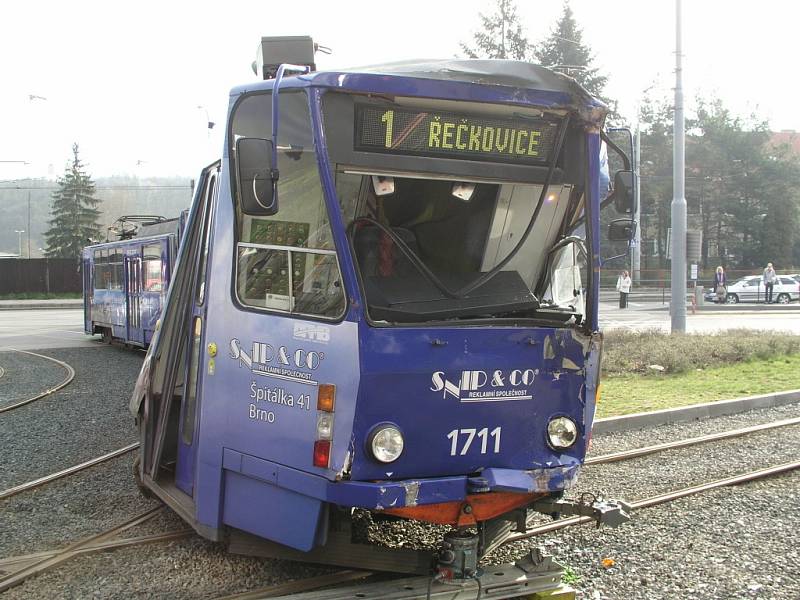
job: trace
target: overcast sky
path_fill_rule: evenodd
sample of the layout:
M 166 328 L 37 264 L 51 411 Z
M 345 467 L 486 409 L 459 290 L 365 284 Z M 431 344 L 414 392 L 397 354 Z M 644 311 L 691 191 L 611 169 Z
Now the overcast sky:
M 250 67 L 261 35 L 312 35 L 316 42 L 333 48 L 332 56 L 318 55 L 318 69 L 328 69 L 412 58 L 446 58 L 459 54 L 459 42 L 470 40 L 479 23 L 478 12 L 493 12 L 494 0 L 311 1 L 205 2 L 150 1 L 126 2 L 43 2 L 30 0 L 5 4 L 0 29 L 1 83 L 0 92 L 0 161 L 28 161 L 28 165 L 0 162 L 0 179 L 59 175 L 70 157 L 72 142 L 80 143 L 81 156 L 94 176 L 121 174 L 196 176 L 202 166 L 219 157 L 229 88 L 255 79 Z M 797 54 L 798 3 L 781 0 L 684 0 L 684 66 L 687 103 L 696 95 L 721 98 L 737 115 L 755 111 L 776 129 L 800 129 L 800 115 L 796 108 L 797 76 L 787 68 Z M 571 5 L 598 67 L 609 77 L 607 94 L 618 100 L 622 114 L 633 115 L 643 91 L 654 84 L 653 94 L 672 96 L 675 33 L 673 0 L 571 0 Z M 517 1 L 519 14 L 530 40 L 538 42 L 549 33 L 561 13 L 562 0 Z M 218 125 L 208 134 L 206 113 Z

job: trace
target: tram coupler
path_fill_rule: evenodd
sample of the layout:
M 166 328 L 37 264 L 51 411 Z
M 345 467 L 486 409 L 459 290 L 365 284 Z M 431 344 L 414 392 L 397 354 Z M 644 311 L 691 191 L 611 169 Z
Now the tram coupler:
M 478 534 L 465 531 L 453 530 L 445 534 L 438 553 L 438 560 L 435 569 L 435 578 L 445 581 L 458 582 L 476 578 L 479 574 L 478 568 L 479 538 Z
M 581 496 L 578 500 L 550 497 L 537 500 L 531 507 L 535 511 L 550 515 L 555 519 L 561 516 L 581 516 L 593 519 L 596 523 L 598 528 L 602 525 L 616 527 L 630 520 L 630 514 L 632 507 L 624 501 L 599 499 L 589 493 Z

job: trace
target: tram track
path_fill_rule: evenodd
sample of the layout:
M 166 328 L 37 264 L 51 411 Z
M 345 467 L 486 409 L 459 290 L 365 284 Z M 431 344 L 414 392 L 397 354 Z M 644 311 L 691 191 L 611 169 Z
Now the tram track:
M 136 442 L 84 462 L 50 474 L 7 489 L 0 493 L 0 500 L 7 498 L 27 490 L 34 489 L 61 478 L 74 474 L 132 451 L 139 447 L 139 442 Z
M 632 510 L 642 510 L 722 487 L 732 486 L 782 474 L 800 468 L 800 460 L 744 473 L 734 476 L 666 493 L 629 503 Z M 364 579 L 377 573 L 368 571 L 345 571 L 324 576 L 261 588 L 247 592 L 217 597 L 217 600 L 251 600 L 293 594 L 317 589 L 322 587 L 346 583 L 355 579 Z M 562 519 L 547 524 L 534 527 L 523 534 L 511 535 L 495 548 L 486 553 L 485 557 L 498 548 L 509 544 L 526 540 L 547 533 L 592 522 L 592 517 L 579 516 Z
M 4 559 L 0 559 L 0 572 L 11 571 L 7 574 L 0 576 L 0 593 L 29 579 L 57 567 L 75 557 L 92 553 L 181 539 L 191 535 L 193 530 L 185 529 L 116 540 L 110 539 L 129 529 L 152 519 L 163 509 L 162 505 L 139 514 L 116 526 L 78 541 L 61 550 L 47 551 Z M 743 473 L 733 476 L 665 493 L 628 503 L 632 510 L 642 510 L 719 488 L 737 485 L 786 473 L 800 468 L 800 460 Z M 218 600 L 249 600 L 298 593 L 366 578 L 376 573 L 362 570 L 347 570 L 218 597 Z M 494 548 L 490 549 L 486 555 L 503 546 L 522 541 L 547 533 L 592 522 L 592 517 L 576 516 L 533 527 L 524 533 L 509 536 Z
M 583 464 L 587 466 L 610 463 L 642 457 L 664 451 L 685 448 L 715 441 L 720 441 L 769 430 L 800 424 L 800 416 L 747 427 L 741 428 L 654 445 L 587 458 Z M 0 492 L 0 500 L 7 498 L 27 490 L 34 489 L 56 480 L 79 472 L 135 450 L 139 448 L 139 442 L 135 442 L 100 456 L 67 468 L 4 490 Z
M 61 564 L 74 557 L 92 553 L 180 539 L 191 535 L 193 530 L 185 529 L 115 540 L 111 539 L 133 526 L 130 520 L 122 524 L 73 544 L 62 550 L 49 551 L 14 557 L 0 559 L 0 571 L 11 571 L 7 575 L 0 577 L 0 591 Z M 713 442 L 800 424 L 800 416 L 696 437 L 592 457 L 586 461 L 587 465 L 609 464 L 650 455 L 660 452 Z M 720 487 L 734 485 L 788 471 L 800 467 L 800 463 L 788 463 L 767 469 L 762 469 L 723 479 L 655 496 L 629 503 L 635 511 Z M 0 492 L 0 500 L 21 492 L 39 487 L 57 479 L 76 473 L 136 449 L 139 444 L 134 443 L 75 466 Z M 223 597 L 238 600 L 300 592 L 366 577 L 372 573 L 365 571 L 342 572 L 340 581 L 337 573 L 321 577 L 317 585 L 294 582 L 300 587 L 286 587 L 282 584 L 257 590 L 261 595 L 235 595 Z M 510 535 L 488 553 L 500 547 L 545 533 L 585 523 L 591 520 L 587 517 L 573 517 L 533 527 L 523 534 Z M 138 521 L 144 515 L 139 515 L 132 520 L 140 524 L 156 515 L 160 507 L 148 512 L 149 517 Z
M 627 503 L 633 511 L 640 510 L 663 504 L 722 487 L 732 486 L 782 474 L 800 468 L 800 460 L 751 471 L 714 481 L 692 486 Z M 557 520 L 553 522 L 533 527 L 524 533 L 511 536 L 503 542 L 500 546 L 531 538 L 539 535 L 582 524 L 593 522 L 592 517 L 582 516 L 576 516 Z
M 48 570 L 58 566 L 76 556 L 85 552 L 88 547 L 108 540 L 131 528 L 146 522 L 155 517 L 165 507 L 161 505 L 139 514 L 116 526 L 78 541 L 61 550 L 53 552 L 42 558 L 29 563 L 20 569 L 14 571 L 10 574 L 0 578 L 0 592 L 3 592 L 21 583 L 30 577 L 41 574 Z
M 62 389 L 71 383 L 75 376 L 75 370 L 67 363 L 46 355 L 40 354 L 34 352 L 12 348 L 4 348 L 4 351 L 11 351 L 33 356 L 53 362 L 66 371 L 66 377 L 61 382 L 54 386 L 50 387 L 44 391 L 37 394 L 32 397 L 9 404 L 0 407 L 0 413 L 7 412 L 26 405 L 46 397 Z

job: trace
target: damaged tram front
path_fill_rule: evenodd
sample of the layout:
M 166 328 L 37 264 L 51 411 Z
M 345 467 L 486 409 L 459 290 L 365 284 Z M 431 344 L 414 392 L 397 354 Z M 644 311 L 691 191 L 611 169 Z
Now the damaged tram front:
M 531 64 L 508 61 L 438 61 L 389 65 L 353 71 L 290 74 L 232 90 L 224 158 L 204 171 L 159 335 L 148 355 L 131 404 L 142 429 L 139 482 L 174 508 L 204 536 L 217 540 L 244 532 L 267 547 L 300 550 L 323 562 L 346 563 L 341 532 L 356 508 L 389 518 L 413 519 L 476 530 L 481 553 L 526 510 L 568 511 L 570 503 L 555 504 L 573 483 L 584 459 L 594 417 L 602 339 L 598 331 L 598 293 L 601 130 L 607 109 L 570 79 Z

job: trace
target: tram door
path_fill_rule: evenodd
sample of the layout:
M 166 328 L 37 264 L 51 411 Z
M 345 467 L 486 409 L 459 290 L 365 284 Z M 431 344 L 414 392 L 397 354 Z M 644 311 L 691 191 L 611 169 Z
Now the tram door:
M 93 294 L 92 270 L 92 265 L 90 260 L 85 254 L 81 263 L 83 286 L 84 316 L 84 331 L 89 334 L 93 333 L 92 324 L 91 306 Z
M 130 255 L 125 256 L 126 307 L 126 317 L 127 335 L 126 339 L 129 341 L 143 343 L 144 339 L 143 331 L 141 321 L 141 301 L 142 279 L 141 258 L 138 253 L 134 256 Z
M 191 299 L 191 321 L 185 347 L 184 360 L 188 362 L 185 374 L 181 399 L 180 420 L 178 429 L 177 460 L 175 475 L 176 486 L 189 495 L 193 495 L 193 488 L 196 454 L 195 436 L 197 427 L 198 399 L 201 394 L 204 339 L 204 330 L 207 302 L 207 275 L 209 248 L 218 180 L 218 166 L 210 168 L 205 178 L 205 186 L 202 198 L 202 227 L 199 238 L 196 267 L 193 282 L 194 293 Z

